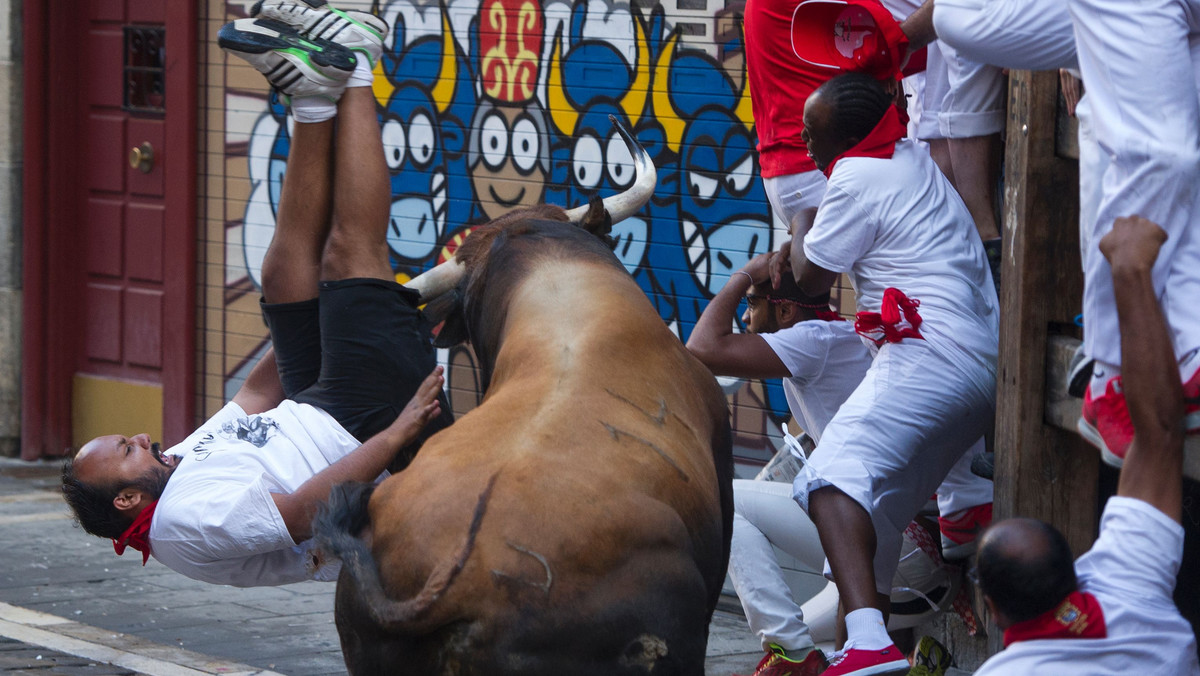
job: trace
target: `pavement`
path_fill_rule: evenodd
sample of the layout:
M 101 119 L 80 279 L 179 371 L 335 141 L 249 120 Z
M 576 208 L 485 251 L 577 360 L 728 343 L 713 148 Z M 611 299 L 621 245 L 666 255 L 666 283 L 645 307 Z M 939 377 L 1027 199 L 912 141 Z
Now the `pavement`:
M 345 673 L 332 612 L 335 584 L 314 582 L 276 587 L 241 589 L 194 582 L 152 560 L 143 568 L 137 551 L 118 558 L 108 542 L 83 533 L 73 522 L 59 491 L 59 462 L 0 458 L 0 674 L 101 676 L 135 674 L 154 676 L 257 675 L 313 676 Z M 751 673 L 761 656 L 757 640 L 751 634 L 733 599 L 727 599 L 712 619 L 705 676 Z

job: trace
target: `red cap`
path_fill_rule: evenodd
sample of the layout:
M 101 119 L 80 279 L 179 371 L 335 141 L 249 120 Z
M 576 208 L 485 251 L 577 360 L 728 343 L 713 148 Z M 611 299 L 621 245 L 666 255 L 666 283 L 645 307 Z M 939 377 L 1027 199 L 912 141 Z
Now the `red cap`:
M 876 0 L 803 0 L 793 12 L 791 31 L 792 48 L 797 57 L 811 65 L 846 72 L 854 71 L 863 72 L 882 80 L 897 77 L 908 46 L 908 41 L 899 24 L 888 10 Z

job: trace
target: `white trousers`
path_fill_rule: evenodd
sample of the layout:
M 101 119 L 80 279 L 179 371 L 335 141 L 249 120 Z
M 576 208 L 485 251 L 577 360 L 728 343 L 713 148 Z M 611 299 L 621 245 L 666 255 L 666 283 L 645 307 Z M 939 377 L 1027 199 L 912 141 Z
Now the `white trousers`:
M 773 643 L 789 651 L 799 651 L 813 646 L 814 642 L 802 612 L 783 576 L 772 545 L 790 555 L 811 572 L 818 573 L 825 569 L 825 559 L 816 528 L 804 510 L 792 499 L 792 485 L 783 482 L 735 480 L 733 484 L 735 509 L 729 566 L 729 574 L 742 605 L 750 629 L 760 640 L 764 651 Z M 970 461 L 985 447 L 981 439 L 960 458 L 937 491 L 939 512 L 944 515 L 979 505 L 991 503 L 993 499 L 993 483 L 970 472 Z M 889 585 L 896 586 L 889 577 Z
M 971 59 L 1003 68 L 1041 70 L 1077 67 L 1075 43 L 1071 19 L 1064 0 L 936 0 L 933 15 L 934 26 L 939 39 Z
M 817 170 L 808 171 L 763 179 L 765 193 L 777 219 L 787 225 L 789 232 L 796 233 L 798 225 L 801 232 L 806 232 L 815 220 L 816 211 L 825 193 L 827 181 L 823 173 Z
M 877 592 L 889 593 L 902 545 L 902 532 L 964 453 L 980 439 L 994 420 L 995 376 L 983 363 L 972 366 L 972 372 L 947 359 L 923 339 L 884 344 L 860 384 L 829 423 L 813 455 L 793 483 L 794 497 L 807 512 L 811 492 L 832 485 L 856 500 L 871 517 L 877 541 L 874 563 Z
M 1092 124 L 1101 159 L 1100 197 L 1089 223 L 1081 223 L 1081 229 L 1089 229 L 1084 252 L 1084 349 L 1091 358 L 1120 365 L 1120 341 L 1110 267 L 1099 251 L 1099 242 L 1119 216 L 1139 215 L 1160 224 L 1168 235 L 1152 271 L 1155 292 L 1163 305 L 1178 358 L 1200 347 L 1200 313 L 1195 306 L 1200 294 L 1200 225 L 1196 224 L 1197 191 L 1200 187 L 1200 103 L 1197 77 L 1200 73 L 1200 41 L 1196 29 L 1200 8 L 1198 0 L 1153 0 L 1132 5 L 1123 0 L 1070 0 L 1069 7 L 1073 22 L 1080 69 L 1089 101 Z

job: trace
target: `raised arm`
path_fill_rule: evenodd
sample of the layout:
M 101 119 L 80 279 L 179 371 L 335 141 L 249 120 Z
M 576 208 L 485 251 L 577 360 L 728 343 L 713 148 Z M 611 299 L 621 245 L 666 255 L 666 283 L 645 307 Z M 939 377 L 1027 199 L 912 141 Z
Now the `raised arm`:
M 276 407 L 284 400 L 285 396 L 280 380 L 273 345 L 252 369 L 241 387 L 231 401 L 237 403 L 250 416 Z
M 760 284 L 768 280 L 771 257 L 781 254 L 768 253 L 757 256 L 740 271 L 734 272 L 724 286 L 706 307 L 689 337 L 687 348 L 716 375 L 733 376 L 747 378 L 773 378 L 790 376 L 788 369 L 762 337 L 754 334 L 733 333 L 733 322 L 740 300 L 754 284 Z
M 1182 465 L 1184 438 L 1184 404 L 1182 387 L 1166 321 L 1153 288 L 1151 270 L 1167 234 L 1157 224 L 1140 217 L 1117 218 L 1112 230 L 1100 240 L 1100 250 L 1110 263 L 1120 328 L 1123 390 L 1135 433 L 1121 470 L 1117 494 L 1147 502 L 1177 522 L 1182 518 Z
M 919 50 L 937 39 L 932 19 L 933 13 L 934 0 L 925 0 L 920 7 L 907 17 L 900 25 L 901 29 L 909 40 L 909 54 Z
M 271 494 L 293 540 L 298 543 L 311 537 L 311 523 L 320 504 L 327 500 L 332 486 L 348 481 L 371 482 L 383 472 L 399 450 L 414 440 L 425 425 L 439 414 L 438 394 L 443 384 L 442 367 L 438 366 L 422 383 L 416 393 L 393 423 L 387 428 L 369 439 L 361 446 L 309 479 L 292 494 Z

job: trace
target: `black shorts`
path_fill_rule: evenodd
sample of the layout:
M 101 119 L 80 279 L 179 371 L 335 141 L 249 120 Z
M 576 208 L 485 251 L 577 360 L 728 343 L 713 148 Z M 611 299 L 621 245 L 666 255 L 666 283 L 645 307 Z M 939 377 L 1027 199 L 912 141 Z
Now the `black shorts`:
M 417 307 L 418 293 L 391 281 L 366 278 L 321 282 L 318 299 L 291 303 L 261 305 L 264 318 L 271 335 L 283 389 L 288 399 L 317 406 L 332 416 L 362 443 L 391 424 L 437 364 L 428 329 Z M 424 439 L 453 422 L 445 394 L 440 394 L 441 416 L 430 423 L 417 441 L 398 455 L 404 466 Z

